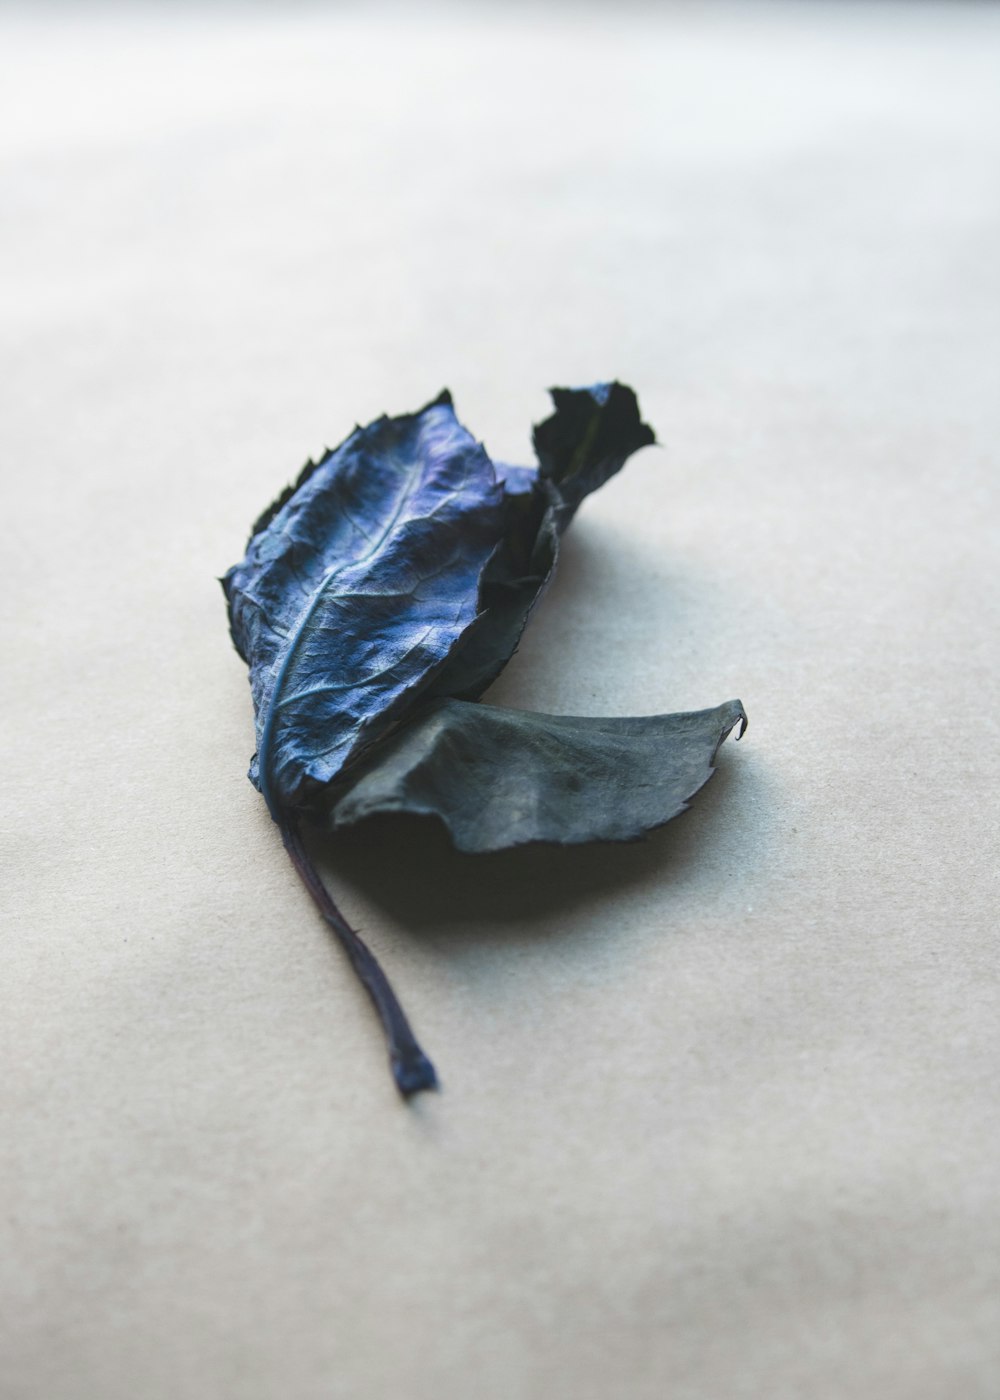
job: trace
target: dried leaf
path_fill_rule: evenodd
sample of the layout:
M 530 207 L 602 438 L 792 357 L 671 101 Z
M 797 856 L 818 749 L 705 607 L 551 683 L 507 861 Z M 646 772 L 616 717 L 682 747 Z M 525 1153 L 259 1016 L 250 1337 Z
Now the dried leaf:
M 631 390 L 617 383 L 553 392 L 555 413 L 534 431 L 537 467 L 496 465 L 457 420 L 447 391 L 416 414 L 377 420 L 307 467 L 256 523 L 244 559 L 223 578 L 234 643 L 249 667 L 258 742 L 249 777 L 261 790 L 309 892 L 344 945 L 383 1019 L 396 1083 L 405 1096 L 437 1081 L 373 955 L 343 919 L 308 859 L 298 828 L 303 815 L 339 828 L 385 810 L 433 816 L 443 821 L 459 851 L 485 852 L 534 841 L 632 840 L 678 813 L 710 774 L 717 747 L 745 715 L 739 701 L 691 714 L 608 719 L 527 714 L 475 703 L 509 660 L 558 560 L 559 540 L 585 496 L 608 480 L 635 450 L 654 441 Z

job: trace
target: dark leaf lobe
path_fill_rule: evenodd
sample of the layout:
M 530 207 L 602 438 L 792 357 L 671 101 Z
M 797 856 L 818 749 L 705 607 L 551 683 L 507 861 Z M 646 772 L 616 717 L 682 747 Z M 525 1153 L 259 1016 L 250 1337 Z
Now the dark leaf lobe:
M 330 825 L 337 829 L 378 813 L 405 812 L 440 817 L 458 851 L 484 853 L 533 842 L 633 841 L 683 811 L 689 798 L 710 778 L 718 748 L 738 722 L 741 738 L 747 719 L 739 700 L 700 712 L 630 718 L 586 718 L 538 714 L 452 700 L 439 701 L 393 734 L 367 762 L 361 763 L 349 788 L 331 804 Z

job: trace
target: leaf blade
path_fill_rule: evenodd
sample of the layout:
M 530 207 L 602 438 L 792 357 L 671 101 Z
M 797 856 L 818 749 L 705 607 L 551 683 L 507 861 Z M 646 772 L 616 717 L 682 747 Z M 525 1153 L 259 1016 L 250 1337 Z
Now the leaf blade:
M 414 415 L 382 420 L 356 432 L 312 469 L 261 518 L 244 559 L 224 579 L 234 639 L 249 661 L 258 743 L 257 762 L 251 773 L 272 809 L 303 806 L 311 790 L 330 782 L 360 749 L 383 733 L 445 660 L 478 613 L 479 579 L 500 534 L 500 492 L 490 458 L 457 421 L 449 399 L 441 398 Z
M 712 773 L 717 749 L 738 723 L 741 737 L 748 720 L 738 699 L 703 711 L 629 718 L 591 718 L 545 715 L 447 699 L 433 704 L 387 739 L 368 763 L 363 762 L 342 787 L 330 794 L 329 823 L 336 830 L 377 814 L 391 812 L 439 817 L 458 850 L 478 854 L 541 841 L 576 844 L 592 841 L 632 841 L 679 814 Z

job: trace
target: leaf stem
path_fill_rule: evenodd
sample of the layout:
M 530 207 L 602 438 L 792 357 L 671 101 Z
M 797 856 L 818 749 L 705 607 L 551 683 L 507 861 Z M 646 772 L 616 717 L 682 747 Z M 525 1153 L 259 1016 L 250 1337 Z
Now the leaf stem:
M 287 814 L 282 814 L 279 824 L 285 846 L 299 875 L 327 923 L 332 929 L 348 955 L 356 973 L 371 998 L 384 1028 L 393 1076 L 400 1093 L 405 1099 L 423 1090 L 438 1088 L 438 1082 L 434 1067 L 422 1050 L 386 977 L 372 952 L 346 921 L 333 901 L 306 851 L 297 822 Z

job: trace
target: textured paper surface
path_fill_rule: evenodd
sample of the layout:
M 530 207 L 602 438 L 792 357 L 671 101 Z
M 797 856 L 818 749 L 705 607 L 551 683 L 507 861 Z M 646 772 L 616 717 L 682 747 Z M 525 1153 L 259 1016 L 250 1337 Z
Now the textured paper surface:
M 5 1400 L 467 1400 L 927 1399 L 995 1396 L 1000 1355 L 996 953 L 1000 144 L 1000 9 L 953 3 L 471 9 L 6 9 L 0 46 L 3 261 L 3 790 L 0 1342 Z M 498 457 L 518 460 L 549 385 L 609 377 L 633 383 L 661 439 L 580 512 L 558 577 L 495 698 L 542 711 L 631 714 L 745 700 L 752 726 L 687 814 L 641 847 L 459 860 L 435 833 L 389 822 L 341 841 L 323 868 L 391 973 L 445 1086 L 406 1109 L 394 1094 L 372 1012 L 299 886 L 246 769 L 253 740 L 246 672 L 228 643 L 217 575 L 240 555 L 249 523 L 305 458 L 381 412 L 413 409 L 448 384 L 464 419 Z

